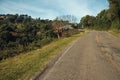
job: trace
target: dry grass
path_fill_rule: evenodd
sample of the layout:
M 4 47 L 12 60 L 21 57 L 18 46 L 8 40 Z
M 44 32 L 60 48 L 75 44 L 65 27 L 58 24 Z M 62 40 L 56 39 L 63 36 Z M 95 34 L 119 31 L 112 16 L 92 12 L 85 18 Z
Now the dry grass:
M 21 54 L 15 57 L 11 58 L 1 61 L 0 62 L 0 80 L 30 80 L 28 79 L 36 73 L 36 72 L 41 71 L 50 60 L 51 60 L 62 50 L 70 43 L 79 37 L 82 34 L 77 34 L 75 35 L 74 35 L 70 37 L 66 38 L 62 38 L 58 40 L 56 40 L 40 49 L 35 50 L 24 54 Z
M 117 37 L 120 38 L 120 31 L 108 31 L 108 32 Z

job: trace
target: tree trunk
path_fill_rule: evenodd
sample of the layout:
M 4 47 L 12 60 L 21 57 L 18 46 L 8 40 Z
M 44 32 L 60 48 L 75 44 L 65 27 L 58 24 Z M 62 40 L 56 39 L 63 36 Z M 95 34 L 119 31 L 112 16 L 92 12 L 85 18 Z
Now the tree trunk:
M 58 32 L 57 34 L 58 40 L 60 37 L 59 33 Z

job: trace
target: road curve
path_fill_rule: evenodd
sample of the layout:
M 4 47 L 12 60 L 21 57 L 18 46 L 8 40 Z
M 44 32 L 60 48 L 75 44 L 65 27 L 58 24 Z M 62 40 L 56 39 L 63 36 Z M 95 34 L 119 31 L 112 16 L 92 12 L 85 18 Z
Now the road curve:
M 44 74 L 40 76 L 37 80 L 120 80 L 120 39 L 118 39 L 106 32 L 102 31 L 93 31 L 81 37 L 68 49 L 63 54 L 56 62 L 53 67 Z

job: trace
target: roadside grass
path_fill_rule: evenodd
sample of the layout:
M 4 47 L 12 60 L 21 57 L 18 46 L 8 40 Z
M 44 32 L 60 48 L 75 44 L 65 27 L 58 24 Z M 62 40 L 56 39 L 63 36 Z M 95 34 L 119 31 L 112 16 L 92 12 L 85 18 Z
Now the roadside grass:
M 108 31 L 108 32 L 117 37 L 120 38 L 120 31 L 110 31 L 112 30 Z
M 36 74 L 36 72 L 40 71 L 44 70 L 43 69 L 46 65 L 51 60 L 57 55 L 66 47 L 73 41 L 83 34 L 84 33 L 79 33 L 67 38 L 63 38 L 56 40 L 55 40 L 49 44 L 45 46 L 40 49 L 35 50 L 30 52 L 28 52 L 24 54 L 24 53 L 19 55 L 12 58 L 9 58 L 5 60 L 0 61 L 0 80 L 29 80 L 32 76 Z

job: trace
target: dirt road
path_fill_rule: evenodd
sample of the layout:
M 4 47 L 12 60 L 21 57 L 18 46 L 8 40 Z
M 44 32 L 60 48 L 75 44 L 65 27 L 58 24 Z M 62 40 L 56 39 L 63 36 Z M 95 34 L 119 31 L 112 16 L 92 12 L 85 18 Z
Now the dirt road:
M 100 31 L 93 31 L 81 37 L 72 45 L 63 53 L 61 57 L 57 60 L 52 68 L 46 71 L 46 73 L 42 73 L 44 74 L 40 76 L 38 80 L 120 80 L 120 39 L 118 39 L 106 32 Z

